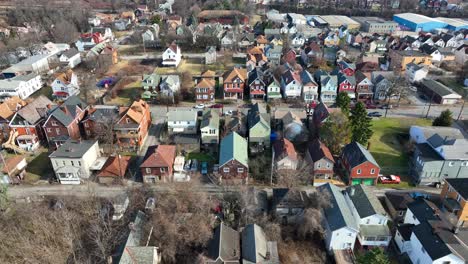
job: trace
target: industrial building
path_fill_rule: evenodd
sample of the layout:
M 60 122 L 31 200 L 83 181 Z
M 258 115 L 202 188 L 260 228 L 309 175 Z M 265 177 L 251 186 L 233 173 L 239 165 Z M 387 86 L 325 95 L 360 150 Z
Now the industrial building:
M 448 24 L 438 19 L 428 17 L 423 15 L 412 13 L 403 13 L 401 14 L 397 14 L 393 16 L 393 20 L 405 29 L 418 32 L 419 31 L 424 31 L 429 32 L 438 29 L 446 28 Z
M 451 89 L 445 85 L 437 81 L 430 79 L 424 79 L 421 83 L 420 87 L 422 92 L 432 99 L 433 102 L 440 104 L 455 104 L 461 100 L 462 96 L 458 94 Z
M 359 30 L 360 26 L 360 24 L 352 19 L 346 16 L 328 15 L 324 16 L 319 17 L 327 23 L 328 23 L 329 27 L 334 28 L 338 28 L 341 26 L 346 26 L 350 30 Z
M 462 19 L 456 18 L 450 18 L 439 17 L 435 18 L 447 24 L 446 28 L 453 31 L 456 31 L 464 29 L 468 29 L 468 21 Z
M 352 17 L 352 19 L 361 24 L 361 30 L 372 34 L 374 33 L 385 34 L 390 34 L 394 32 L 397 28 L 399 24 L 393 21 L 387 21 L 381 18 L 377 17 Z

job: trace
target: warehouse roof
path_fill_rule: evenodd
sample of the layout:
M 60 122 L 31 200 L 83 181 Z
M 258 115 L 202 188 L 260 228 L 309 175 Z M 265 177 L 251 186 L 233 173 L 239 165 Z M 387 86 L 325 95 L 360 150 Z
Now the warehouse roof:
M 421 84 L 435 93 L 442 97 L 449 95 L 456 95 L 460 96 L 458 94 L 448 87 L 441 83 L 431 79 L 424 79 Z
M 403 13 L 401 14 L 395 14 L 394 17 L 398 17 L 418 24 L 423 23 L 435 22 L 444 23 L 444 22 L 437 19 L 428 17 L 423 15 L 412 13 Z

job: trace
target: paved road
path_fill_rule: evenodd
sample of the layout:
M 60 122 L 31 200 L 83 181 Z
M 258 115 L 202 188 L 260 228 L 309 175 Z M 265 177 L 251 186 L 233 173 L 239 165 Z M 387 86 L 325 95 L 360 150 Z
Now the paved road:
M 147 54 L 129 55 L 121 55 L 120 58 L 124 60 L 134 60 L 153 59 L 162 59 L 162 53 L 148 52 Z M 183 53 L 182 58 L 197 59 L 201 59 L 205 58 L 205 54 L 203 53 Z M 218 57 L 222 57 L 223 55 L 218 53 Z

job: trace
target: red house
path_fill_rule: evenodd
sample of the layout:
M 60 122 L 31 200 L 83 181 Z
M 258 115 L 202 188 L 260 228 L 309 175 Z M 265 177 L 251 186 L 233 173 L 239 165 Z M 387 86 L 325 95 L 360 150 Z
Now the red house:
M 172 180 L 173 170 L 174 161 L 176 156 L 176 146 L 172 145 L 161 145 L 157 146 L 153 146 L 149 147 L 143 162 L 140 166 L 141 172 L 143 176 L 143 183 L 155 183 L 159 181 L 167 182 Z
M 347 76 L 353 76 L 355 72 L 356 68 L 356 65 L 353 63 L 349 63 L 343 60 L 342 60 L 338 62 L 338 66 L 341 72 Z
M 64 102 L 58 106 L 51 107 L 48 112 L 48 117 L 43 127 L 50 148 L 56 148 L 63 144 L 66 141 L 70 139 L 77 140 L 81 138 L 80 129 L 80 121 L 84 118 L 87 105 L 76 96 L 71 96 Z
M 224 75 L 224 99 L 231 99 L 238 100 L 238 99 L 242 100 L 243 98 L 244 91 L 245 85 L 247 81 L 247 70 L 243 68 L 234 68 L 234 69 Z
M 208 70 L 202 74 L 201 79 L 196 85 L 194 91 L 195 91 L 196 101 L 199 102 L 210 102 L 214 101 L 215 91 L 216 82 L 215 77 L 215 72 Z
M 380 171 L 380 167 L 376 161 L 373 157 L 371 153 L 360 144 L 356 142 L 353 142 L 347 145 L 346 145 L 342 152 L 341 161 L 343 167 L 348 181 L 348 184 L 353 185 L 359 184 L 370 185 L 375 185 Z
M 349 76 L 340 72 L 339 74 L 338 72 L 338 93 L 343 92 L 349 93 L 348 94 L 351 99 L 355 98 L 356 79 L 355 78 L 353 75 Z

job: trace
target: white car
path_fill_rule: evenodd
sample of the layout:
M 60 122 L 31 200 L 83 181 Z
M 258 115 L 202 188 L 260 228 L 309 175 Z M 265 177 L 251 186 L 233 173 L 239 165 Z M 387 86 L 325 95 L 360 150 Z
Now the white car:
M 229 110 L 225 112 L 224 115 L 228 116 L 232 116 L 233 114 L 233 110 Z
M 198 104 L 193 107 L 196 109 L 204 109 L 205 107 L 205 105 L 203 104 Z

